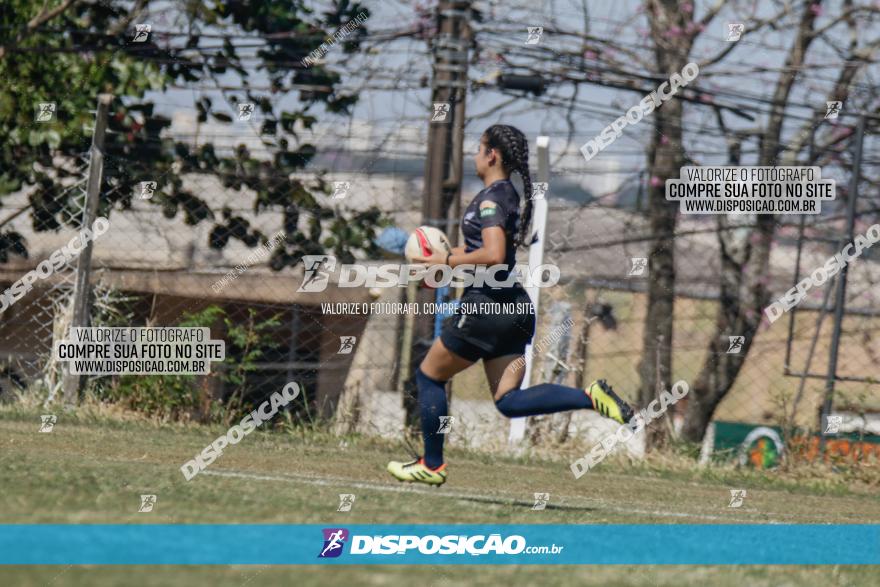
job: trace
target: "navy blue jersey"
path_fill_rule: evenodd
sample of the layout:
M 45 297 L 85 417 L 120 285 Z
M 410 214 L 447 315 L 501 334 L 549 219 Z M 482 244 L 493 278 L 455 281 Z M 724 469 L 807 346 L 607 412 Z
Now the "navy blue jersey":
M 498 180 L 482 190 L 475 196 L 466 209 L 461 223 L 461 227 L 465 243 L 465 252 L 468 253 L 483 247 L 482 228 L 498 226 L 503 227 L 506 237 L 506 250 L 504 263 L 508 270 L 497 272 L 496 277 L 500 280 L 506 280 L 515 263 L 515 250 L 514 239 L 517 229 L 519 218 L 519 196 L 510 180 Z

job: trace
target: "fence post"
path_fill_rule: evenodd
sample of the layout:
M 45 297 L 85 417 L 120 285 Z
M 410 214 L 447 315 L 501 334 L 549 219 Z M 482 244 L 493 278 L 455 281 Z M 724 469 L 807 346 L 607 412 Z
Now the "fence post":
M 548 205 L 549 189 L 544 196 L 533 201 L 532 235 L 537 235 L 537 241 L 531 244 L 529 249 L 528 266 L 530 273 L 543 263 L 544 245 L 548 212 Z M 539 182 L 549 183 L 550 168 L 549 159 L 549 136 L 538 136 L 536 143 L 537 149 L 538 171 L 537 178 Z M 516 444 L 524 439 L 526 427 L 526 417 L 511 418 L 508 439 L 510 444 Z M 534 366 L 533 345 L 528 344 L 525 351 L 525 372 L 521 386 L 525 388 L 530 385 Z M 534 305 L 536 330 L 535 335 L 537 335 L 539 312 L 540 289 L 535 283 L 526 288 Z M 523 198 L 531 198 L 535 194 L 524 194 Z
M 838 278 L 835 297 L 835 307 L 831 345 L 829 352 L 828 370 L 825 389 L 825 394 L 820 417 L 820 453 L 824 455 L 826 438 L 825 423 L 832 409 L 840 340 L 844 313 L 848 268 L 848 263 L 842 266 Z M 863 113 L 859 119 L 856 130 L 852 168 L 852 172 L 847 205 L 847 242 L 852 242 L 854 238 L 854 229 L 856 202 L 858 194 L 864 138 L 866 123 L 866 117 Z
M 90 228 L 96 219 L 103 174 L 103 157 L 104 143 L 109 107 L 113 97 L 111 94 L 99 94 L 97 104 L 96 123 L 90 148 L 89 167 L 85 202 L 82 219 L 81 228 Z M 89 322 L 89 307 L 91 267 L 93 245 L 91 238 L 83 246 L 78 259 L 72 301 L 72 314 L 70 328 L 87 326 Z M 70 374 L 68 365 L 63 378 L 63 392 L 65 405 L 74 407 L 77 403 L 83 376 Z

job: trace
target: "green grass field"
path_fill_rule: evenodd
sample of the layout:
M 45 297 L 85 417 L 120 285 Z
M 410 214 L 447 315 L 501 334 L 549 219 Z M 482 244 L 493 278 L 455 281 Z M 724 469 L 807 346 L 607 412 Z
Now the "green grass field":
M 576 481 L 564 461 L 543 461 L 450 450 L 450 482 L 438 489 L 402 485 L 388 478 L 383 466 L 389 459 L 406 456 L 401 445 L 360 438 L 337 439 L 318 432 L 254 433 L 229 449 L 203 473 L 187 483 L 178 468 L 225 428 L 156 424 L 112 418 L 72 418 L 61 414 L 52 433 L 39 433 L 39 414 L 0 408 L 0 466 L 3 482 L 0 503 L 1 523 L 521 523 L 880 523 L 880 502 L 870 488 L 819 478 L 807 481 L 732 469 L 659 469 L 612 462 Z M 858 567 L 785 568 L 781 567 L 385 567 L 310 568 L 249 566 L 245 567 L 61 567 L 0 569 L 0 585 L 330 585 L 393 585 L 418 575 L 420 585 L 493 585 L 512 580 L 518 584 L 565 585 L 876 585 L 876 570 Z M 728 508 L 731 488 L 747 488 L 748 496 L 742 508 Z M 352 512 L 337 513 L 339 492 L 357 495 Z M 549 492 L 552 500 L 545 511 L 532 511 L 534 492 Z M 141 494 L 157 494 L 154 512 L 137 513 Z

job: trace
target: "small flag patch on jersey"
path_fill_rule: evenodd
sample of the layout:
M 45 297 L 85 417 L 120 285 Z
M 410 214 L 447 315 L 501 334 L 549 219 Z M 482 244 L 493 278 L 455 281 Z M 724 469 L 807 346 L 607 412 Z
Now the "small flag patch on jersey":
M 480 204 L 480 217 L 483 218 L 495 215 L 498 210 L 497 203 L 490 201 L 485 201 Z

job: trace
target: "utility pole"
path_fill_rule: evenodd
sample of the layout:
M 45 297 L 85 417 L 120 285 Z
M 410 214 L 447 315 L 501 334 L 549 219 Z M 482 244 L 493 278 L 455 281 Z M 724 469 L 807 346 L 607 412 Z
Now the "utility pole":
M 103 174 L 103 165 L 104 143 L 109 107 L 114 96 L 101 93 L 98 97 L 96 120 L 90 151 L 86 196 L 82 218 L 81 229 L 91 228 L 96 219 Z M 91 238 L 85 244 L 78 258 L 73 295 L 70 328 L 89 326 L 89 301 L 91 290 L 90 284 L 92 252 L 93 246 Z M 83 376 L 70 374 L 68 366 L 65 370 L 63 378 L 63 387 L 64 403 L 70 407 L 77 405 Z
M 445 231 L 453 245 L 457 244 L 458 234 L 457 220 L 460 209 L 460 195 L 462 176 L 463 142 L 470 33 L 468 22 L 471 0 L 446 0 L 440 2 L 438 8 L 438 31 L 433 43 L 434 64 L 433 69 L 431 111 L 428 138 L 428 149 L 425 172 L 425 191 L 423 196 L 422 223 L 440 228 Z
M 422 211 L 422 225 L 434 226 L 444 231 L 454 247 L 458 242 L 458 219 L 460 215 L 460 197 L 462 176 L 465 99 L 467 87 L 468 53 L 471 36 L 469 24 L 472 0 L 440 0 L 437 10 L 437 32 L 432 42 L 432 51 L 434 56 L 427 153 Z M 412 375 L 426 353 L 433 338 L 435 316 L 431 314 L 416 316 L 412 340 L 413 348 L 404 401 L 407 424 L 418 422 L 417 393 Z M 434 303 L 436 294 L 434 289 L 419 288 L 413 301 L 419 304 Z

